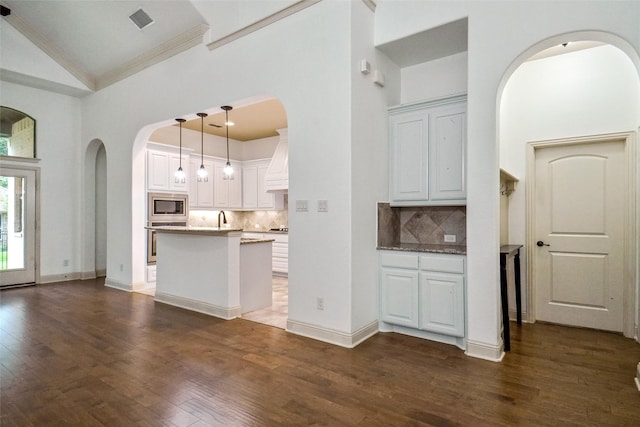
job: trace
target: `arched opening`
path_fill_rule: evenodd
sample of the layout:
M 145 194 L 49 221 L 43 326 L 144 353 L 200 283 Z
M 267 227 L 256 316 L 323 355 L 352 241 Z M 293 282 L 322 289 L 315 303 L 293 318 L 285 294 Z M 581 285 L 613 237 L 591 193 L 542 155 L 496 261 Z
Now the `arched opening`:
M 101 140 L 95 139 L 90 142 L 85 150 L 83 173 L 83 228 L 82 275 L 82 279 L 88 279 L 106 276 L 107 263 L 106 258 L 107 232 L 107 218 L 106 214 L 107 198 L 107 155 L 105 147 Z
M 133 290 L 150 295 L 155 295 L 155 270 L 152 247 L 154 240 L 151 232 L 143 229 L 149 222 L 147 200 L 147 193 L 173 194 L 188 194 L 190 202 L 188 225 L 198 227 L 217 227 L 219 212 L 224 211 L 228 223 L 234 228 L 241 228 L 251 234 L 247 237 L 274 237 L 273 284 L 274 305 L 252 319 L 285 329 L 288 305 L 287 253 L 288 231 L 277 232 L 272 229 L 288 229 L 288 180 L 285 187 L 274 185 L 268 193 L 264 187 L 265 176 L 271 160 L 283 141 L 287 143 L 287 116 L 282 101 L 271 96 L 258 96 L 228 103 L 234 108 L 228 112 L 229 120 L 235 123 L 229 130 L 229 146 L 227 152 L 224 111 L 216 105 L 204 110 L 204 118 L 194 112 L 179 115 L 186 120 L 182 125 L 182 134 L 174 118 L 146 126 L 138 135 L 133 149 L 132 182 L 133 189 L 132 206 L 134 275 L 133 282 L 144 284 Z M 218 180 L 219 165 L 229 159 L 234 169 L 234 179 L 227 182 Z M 186 184 L 174 183 L 174 171 L 179 166 L 186 172 Z M 206 181 L 198 181 L 197 171 L 203 166 L 208 171 Z M 217 192 L 220 185 L 227 187 L 223 192 Z M 161 172 L 150 170 L 160 168 Z
M 621 272 L 622 289 L 617 294 L 606 286 L 597 292 L 591 292 L 590 280 L 583 280 L 583 303 L 572 301 L 570 294 L 559 296 L 565 290 L 575 296 L 575 291 L 561 275 L 557 276 L 561 259 L 574 259 L 573 268 L 566 267 L 573 277 L 578 277 L 589 268 L 596 268 L 598 255 L 605 260 L 610 254 L 590 255 L 590 262 L 580 262 L 577 252 L 557 244 L 547 247 L 553 237 L 543 232 L 544 199 L 556 197 L 551 194 L 541 195 L 544 187 L 557 189 L 559 185 L 541 184 L 546 174 L 560 172 L 546 172 L 535 159 L 543 147 L 549 149 L 555 144 L 592 146 L 599 141 L 622 141 L 624 159 L 622 164 L 628 171 L 621 185 L 629 190 L 623 197 L 637 201 L 635 138 L 640 121 L 640 81 L 638 77 L 640 62 L 638 54 L 625 42 L 605 33 L 584 32 L 556 36 L 531 47 L 514 62 L 504 77 L 498 94 L 500 167 L 508 172 L 502 189 L 513 187 L 512 176 L 519 177 L 514 191 L 501 191 L 501 244 L 524 244 L 521 255 L 522 271 L 523 319 L 530 321 L 542 320 L 541 301 L 545 295 L 554 295 L 548 303 L 565 314 L 581 305 L 595 307 L 601 312 L 613 310 L 605 300 L 622 299 L 619 303 L 621 332 L 632 337 L 634 321 L 638 315 L 637 286 L 637 237 L 625 240 L 624 235 L 636 235 L 636 214 L 631 203 L 620 207 L 624 212 L 620 221 L 625 223 L 622 240 L 626 241 L 620 252 L 603 262 L 603 266 L 616 258 Z M 558 226 L 562 213 L 556 208 L 560 205 L 555 198 L 552 236 L 578 235 L 582 232 L 563 230 Z M 580 315 L 568 313 L 560 323 L 580 326 Z M 544 259 L 557 263 L 540 274 Z M 603 189 L 602 210 L 610 203 L 607 191 Z M 579 194 L 578 183 L 585 180 L 574 178 L 573 194 Z M 588 199 L 593 207 L 599 203 L 594 191 Z M 589 328 L 614 330 L 610 327 L 599 327 L 597 323 L 586 323 Z M 515 317 L 515 304 L 512 297 L 510 304 L 511 319 Z M 582 215 L 575 215 L 568 223 L 577 224 Z M 592 299 L 593 294 L 602 299 L 602 303 Z M 604 266 L 598 274 L 609 274 Z M 561 155 L 578 159 L 578 154 Z M 535 245 L 539 239 L 542 245 Z

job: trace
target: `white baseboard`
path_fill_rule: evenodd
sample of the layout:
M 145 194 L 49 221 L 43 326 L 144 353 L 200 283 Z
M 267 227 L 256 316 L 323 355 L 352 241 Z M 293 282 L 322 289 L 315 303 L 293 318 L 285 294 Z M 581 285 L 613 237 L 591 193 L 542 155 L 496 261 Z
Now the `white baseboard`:
M 230 320 L 241 316 L 241 310 L 240 306 L 229 308 L 210 304 L 178 296 L 156 291 L 154 299 L 155 301 L 209 315 L 226 320 Z
M 484 343 L 467 340 L 467 349 L 465 353 L 468 356 L 482 359 L 495 362 L 501 362 L 505 354 L 502 347 L 502 343 L 499 343 L 499 345 L 492 345 Z
M 132 290 L 132 285 L 128 283 L 120 282 L 110 278 L 108 276 L 105 280 L 104 286 L 120 290 L 131 292 Z
M 48 275 L 41 275 L 37 283 L 42 284 L 60 282 L 74 280 L 78 280 L 82 279 L 81 274 L 82 273 L 76 272 L 72 273 L 68 273 Z
M 380 332 L 392 332 L 428 340 L 456 346 L 462 350 L 466 350 L 466 339 L 463 337 L 456 337 L 432 332 L 396 325 L 380 321 L 379 328 Z
M 378 322 L 375 321 L 352 333 L 348 333 L 293 320 L 288 319 L 286 330 L 288 332 L 347 348 L 353 348 L 378 332 Z
M 81 272 L 80 275 L 81 280 L 84 280 L 95 279 L 97 276 L 95 271 L 90 271 L 86 272 Z

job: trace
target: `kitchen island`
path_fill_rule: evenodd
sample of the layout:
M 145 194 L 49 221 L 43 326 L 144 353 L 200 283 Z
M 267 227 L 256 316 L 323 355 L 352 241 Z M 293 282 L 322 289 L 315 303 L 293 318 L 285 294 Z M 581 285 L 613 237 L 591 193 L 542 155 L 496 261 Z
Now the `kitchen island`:
M 246 312 L 271 305 L 271 273 L 272 239 L 241 239 L 242 229 L 209 227 L 152 227 L 157 233 L 157 271 L 155 300 L 164 303 L 200 312 L 224 319 L 232 319 Z

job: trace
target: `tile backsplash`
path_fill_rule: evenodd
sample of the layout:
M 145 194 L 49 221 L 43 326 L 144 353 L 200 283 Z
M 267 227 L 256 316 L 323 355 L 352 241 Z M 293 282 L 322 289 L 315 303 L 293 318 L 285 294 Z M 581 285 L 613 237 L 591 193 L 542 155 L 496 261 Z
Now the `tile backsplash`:
M 284 203 L 284 210 L 272 211 L 239 211 L 225 210 L 225 214 L 231 227 L 236 228 L 242 228 L 247 231 L 264 231 L 273 228 L 288 227 L 288 198 L 285 194 Z M 191 210 L 189 214 L 189 225 L 197 227 L 217 227 L 218 215 L 219 210 Z
M 466 206 L 441 206 L 419 207 L 392 207 L 387 203 L 378 203 L 378 246 L 391 246 L 403 243 L 446 245 L 453 245 L 466 246 Z M 456 242 L 444 242 L 444 235 L 456 235 Z

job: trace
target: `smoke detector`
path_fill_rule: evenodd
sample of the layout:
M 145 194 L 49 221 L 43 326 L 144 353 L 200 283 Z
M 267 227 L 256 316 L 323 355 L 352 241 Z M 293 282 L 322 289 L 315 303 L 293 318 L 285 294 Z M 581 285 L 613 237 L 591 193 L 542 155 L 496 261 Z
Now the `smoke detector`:
M 129 19 L 137 26 L 140 31 L 147 27 L 151 25 L 155 22 L 143 9 L 136 10 L 136 12 L 129 16 Z

